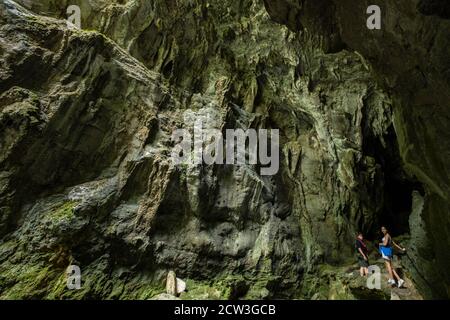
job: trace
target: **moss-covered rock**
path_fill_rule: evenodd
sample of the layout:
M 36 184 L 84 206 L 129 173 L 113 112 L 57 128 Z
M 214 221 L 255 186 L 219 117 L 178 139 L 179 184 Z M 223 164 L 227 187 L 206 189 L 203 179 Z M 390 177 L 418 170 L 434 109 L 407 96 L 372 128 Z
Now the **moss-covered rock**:
M 412 232 L 407 267 L 427 297 L 448 297 L 448 152 L 447 125 L 449 81 L 448 20 L 423 15 L 411 1 L 381 1 L 388 11 L 399 12 L 399 19 L 387 19 L 384 31 L 368 33 L 364 18 L 366 2 L 346 0 L 294 1 L 137 1 L 70 0 L 82 10 L 82 31 L 68 27 L 64 17 L 68 1 L 20 1 L 27 9 L 10 0 L 0 3 L 0 124 L 0 270 L 2 298 L 98 299 L 148 299 L 163 292 L 165 274 L 172 269 L 189 283 L 185 298 L 239 299 L 292 298 L 384 298 L 352 284 L 339 269 L 354 256 L 354 233 L 358 228 L 375 238 L 380 223 L 392 223 L 393 234 Z M 280 170 L 274 177 L 260 176 L 258 166 L 173 166 L 170 156 L 173 144 L 170 138 L 175 128 L 192 128 L 194 118 L 202 118 L 208 126 L 221 130 L 229 128 L 278 128 L 280 132 Z M 65 269 L 70 263 L 81 267 L 83 288 L 69 291 L 65 285 Z M 424 202 L 421 211 L 416 208 L 408 226 L 413 189 L 418 191 Z

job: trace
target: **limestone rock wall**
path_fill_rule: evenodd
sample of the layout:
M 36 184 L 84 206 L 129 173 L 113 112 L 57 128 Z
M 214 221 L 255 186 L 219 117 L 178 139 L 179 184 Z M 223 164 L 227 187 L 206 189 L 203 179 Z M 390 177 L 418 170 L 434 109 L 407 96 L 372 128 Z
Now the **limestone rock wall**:
M 449 24 L 445 17 L 433 16 L 435 9 L 417 9 L 414 3 L 381 1 L 386 9 L 382 31 L 368 32 L 365 22 L 366 1 L 256 1 L 168 1 L 164 0 L 70 1 L 82 8 L 82 31 L 67 26 L 64 19 L 68 1 L 4 1 L 0 5 L 0 214 L 0 293 L 2 297 L 40 298 L 149 298 L 158 293 L 169 269 L 197 284 L 211 283 L 221 298 L 299 298 L 307 285 L 302 279 L 316 275 L 321 264 L 341 265 L 353 260 L 353 233 L 360 228 L 374 237 L 381 223 L 389 222 L 398 234 L 411 232 L 408 270 L 427 297 L 448 297 L 448 238 L 447 114 L 448 110 Z M 212 119 L 213 128 L 280 128 L 281 163 L 279 173 L 273 177 L 260 176 L 256 166 L 173 166 L 170 159 L 172 129 L 191 126 L 193 117 Z M 83 290 L 66 291 L 64 271 L 68 264 L 80 265 L 83 276 Z M 404 186 L 403 194 L 390 192 Z

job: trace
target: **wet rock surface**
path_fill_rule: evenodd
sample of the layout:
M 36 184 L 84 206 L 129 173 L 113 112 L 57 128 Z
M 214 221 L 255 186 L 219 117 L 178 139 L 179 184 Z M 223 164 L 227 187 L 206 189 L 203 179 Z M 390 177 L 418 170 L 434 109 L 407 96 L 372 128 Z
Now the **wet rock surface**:
M 0 298 L 72 298 L 149 299 L 165 291 L 167 272 L 173 269 L 186 283 L 188 291 L 181 294 L 181 299 L 296 298 L 336 299 L 449 297 L 449 224 L 448 133 L 450 20 L 430 1 L 381 1 L 384 14 L 383 30 L 371 32 L 366 29 L 365 1 L 163 1 L 69 1 L 82 9 L 81 31 L 67 25 L 63 19 L 68 1 L 1 1 L 0 8 Z M 202 117 L 214 128 L 280 128 L 281 165 L 277 176 L 260 176 L 257 166 L 198 165 L 174 166 L 170 160 L 172 130 L 191 127 L 193 118 Z M 366 292 L 363 285 L 342 273 L 353 256 L 353 234 L 358 228 L 374 238 L 381 222 L 389 224 L 395 235 L 404 234 L 409 256 L 400 259 L 409 280 L 409 291 Z M 82 290 L 67 291 L 65 269 L 73 263 L 82 269 Z M 324 271 L 329 281 L 320 283 Z

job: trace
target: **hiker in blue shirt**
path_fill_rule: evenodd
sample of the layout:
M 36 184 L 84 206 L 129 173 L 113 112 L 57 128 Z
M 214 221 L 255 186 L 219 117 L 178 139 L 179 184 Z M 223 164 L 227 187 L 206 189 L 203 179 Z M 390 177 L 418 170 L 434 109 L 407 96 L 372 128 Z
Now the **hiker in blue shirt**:
M 384 236 L 381 243 L 379 243 L 379 247 L 381 255 L 385 262 L 386 267 L 389 274 L 388 284 L 395 285 L 394 276 L 398 282 L 397 284 L 399 288 L 404 284 L 404 280 L 400 278 L 400 277 L 395 270 L 392 264 L 393 254 L 393 246 L 397 247 L 400 250 L 404 252 L 406 250 L 393 241 L 386 227 L 382 226 L 381 231 Z

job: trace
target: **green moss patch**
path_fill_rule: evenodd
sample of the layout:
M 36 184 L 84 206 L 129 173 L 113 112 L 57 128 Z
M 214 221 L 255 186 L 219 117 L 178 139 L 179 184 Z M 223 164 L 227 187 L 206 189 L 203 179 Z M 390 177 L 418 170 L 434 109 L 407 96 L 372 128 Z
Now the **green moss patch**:
M 68 220 L 74 217 L 74 209 L 78 203 L 79 202 L 73 201 L 69 201 L 64 203 L 53 211 L 49 212 L 46 216 L 48 219 L 53 220 L 61 220 L 65 219 Z

